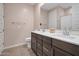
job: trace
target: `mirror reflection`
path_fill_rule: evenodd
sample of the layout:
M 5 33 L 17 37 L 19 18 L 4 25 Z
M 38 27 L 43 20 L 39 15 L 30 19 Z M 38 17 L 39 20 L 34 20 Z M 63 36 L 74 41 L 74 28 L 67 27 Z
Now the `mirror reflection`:
M 40 22 L 41 24 L 40 28 L 43 29 L 49 29 L 52 30 L 50 29 L 55 30 L 60 30 L 64 33 L 62 34 L 69 35 L 71 34 L 75 35 L 79 35 L 79 4 L 67 3 L 46 3 L 42 5 L 40 10 L 40 14 L 41 18 L 40 16 L 41 20 Z

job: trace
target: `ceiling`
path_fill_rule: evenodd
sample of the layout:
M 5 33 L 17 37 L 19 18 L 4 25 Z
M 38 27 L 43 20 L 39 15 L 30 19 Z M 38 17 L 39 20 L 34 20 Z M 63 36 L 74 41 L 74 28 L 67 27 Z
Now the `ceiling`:
M 48 11 L 58 6 L 59 6 L 65 9 L 71 7 L 72 7 L 73 3 L 45 3 L 44 6 L 43 4 L 41 8 Z

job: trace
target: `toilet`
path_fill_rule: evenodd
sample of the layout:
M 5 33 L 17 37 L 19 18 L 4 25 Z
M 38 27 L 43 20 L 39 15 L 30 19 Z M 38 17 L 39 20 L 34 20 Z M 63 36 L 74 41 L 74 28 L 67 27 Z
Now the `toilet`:
M 31 37 L 29 37 L 25 39 L 27 47 L 30 48 L 31 48 Z

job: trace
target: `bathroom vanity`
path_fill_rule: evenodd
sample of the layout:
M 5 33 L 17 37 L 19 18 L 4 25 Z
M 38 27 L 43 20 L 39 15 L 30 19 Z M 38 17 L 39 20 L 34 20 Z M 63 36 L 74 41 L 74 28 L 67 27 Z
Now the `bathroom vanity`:
M 39 29 L 43 29 L 48 28 L 48 30 L 51 32 L 49 29 L 52 28 L 56 30 L 60 30 L 58 31 L 53 32 L 55 33 L 50 33 L 47 31 L 43 32 L 45 31 L 37 31 L 39 30 L 33 31 L 31 33 L 31 47 L 35 54 L 39 56 L 79 56 L 79 10 L 78 12 L 79 8 L 79 5 L 73 4 L 73 7 L 72 4 L 70 8 L 70 6 L 66 9 L 67 8 L 63 9 L 62 9 L 64 6 L 65 8 L 65 4 L 63 5 L 59 5 L 61 6 L 58 8 L 53 9 L 53 7 L 50 8 L 49 5 L 54 5 L 52 4 L 46 4 L 42 6 L 41 5 L 41 9 L 40 13 L 41 19 L 40 22 L 42 22 L 42 25 L 44 26 L 40 26 Z M 45 11 L 45 14 L 46 15 L 43 15 L 43 11 Z M 44 10 L 46 10 L 46 6 L 47 7 L 47 11 Z M 41 21 L 42 20 L 44 20 L 44 22 Z M 49 7 L 49 11 L 48 9 Z M 78 33 L 78 37 L 77 35 Z M 60 7 L 63 7 L 61 8 Z M 46 22 L 48 23 L 45 23 Z M 73 33 L 70 33 L 71 32 Z
M 79 56 L 79 39 L 78 38 L 66 37 L 60 34 L 46 32 L 36 31 L 32 31 L 31 34 L 31 47 L 34 53 L 38 56 Z

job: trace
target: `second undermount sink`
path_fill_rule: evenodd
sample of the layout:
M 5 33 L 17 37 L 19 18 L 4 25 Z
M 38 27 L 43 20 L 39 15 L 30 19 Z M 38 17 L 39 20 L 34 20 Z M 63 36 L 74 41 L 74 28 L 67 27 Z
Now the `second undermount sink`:
M 69 39 L 79 39 L 79 37 L 74 35 L 65 35 L 61 33 L 57 33 L 57 35 L 55 32 L 55 36 L 61 37 Z

